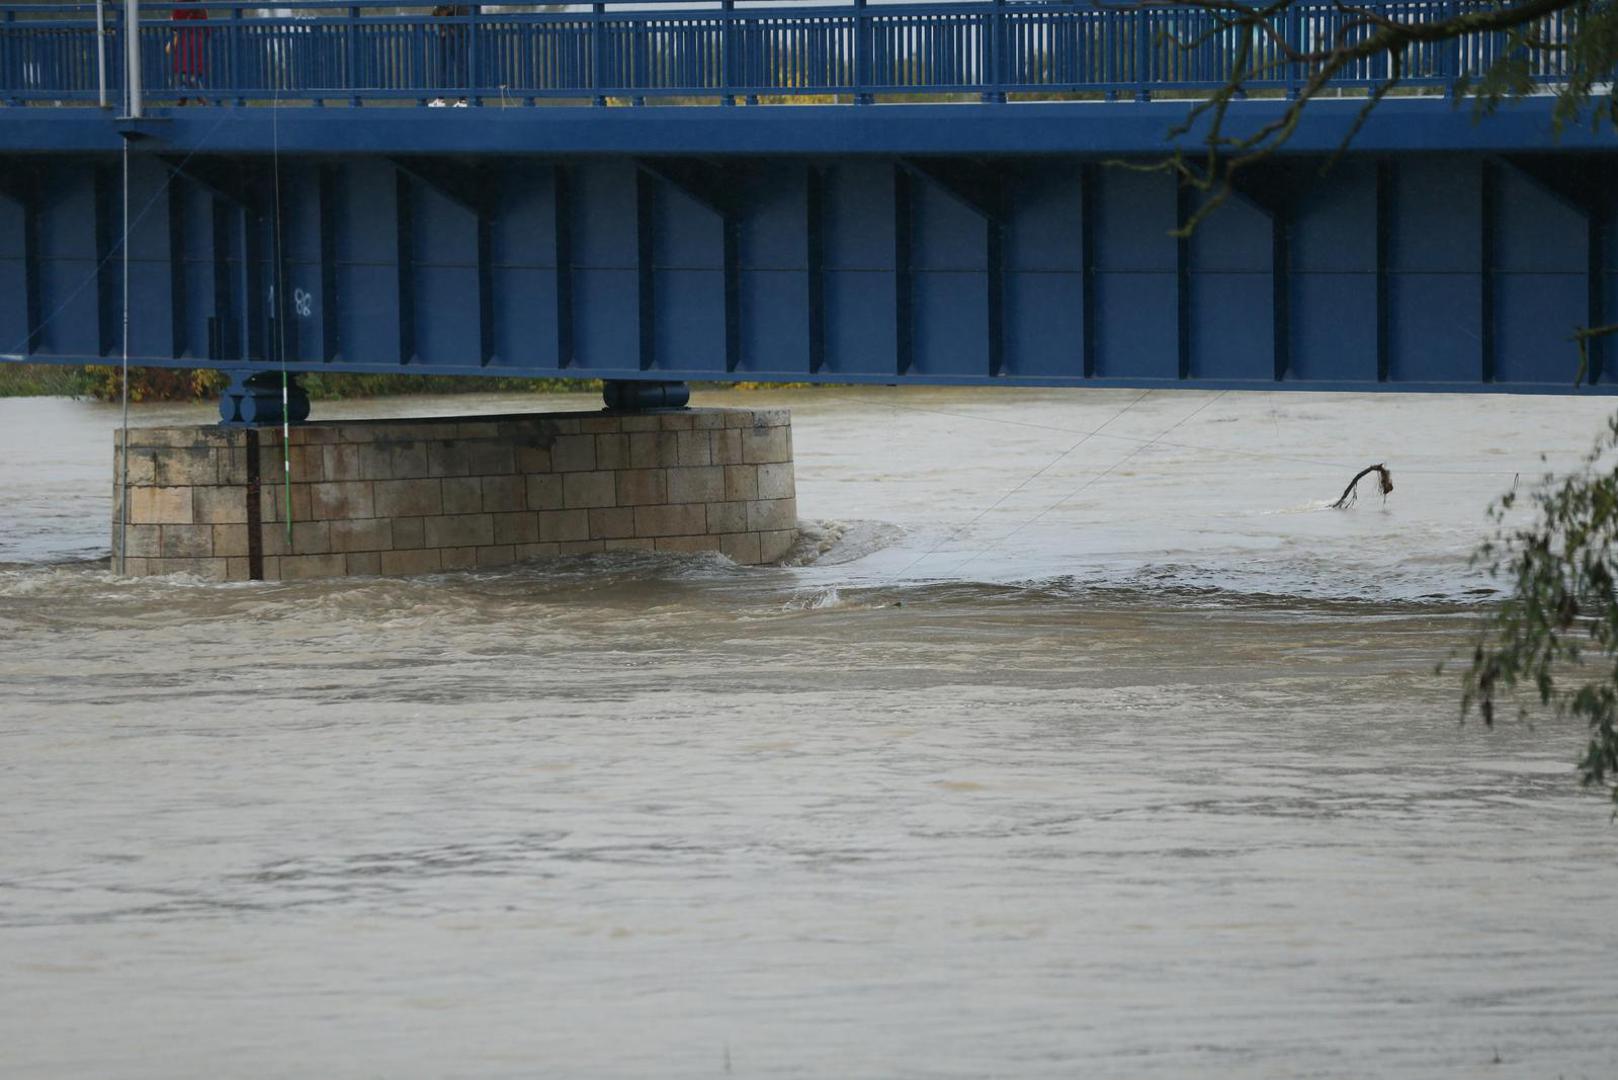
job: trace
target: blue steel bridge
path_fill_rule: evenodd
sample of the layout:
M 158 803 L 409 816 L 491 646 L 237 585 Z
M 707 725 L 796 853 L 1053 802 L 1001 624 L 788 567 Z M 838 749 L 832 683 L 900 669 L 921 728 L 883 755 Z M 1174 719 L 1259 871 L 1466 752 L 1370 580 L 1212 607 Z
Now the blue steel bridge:
M 1342 160 L 1322 171 L 1387 71 L 1380 60 L 1344 72 L 1280 153 L 1245 172 L 1236 196 L 1186 239 L 1169 234 L 1198 204 L 1170 175 L 1118 167 L 1162 159 L 1193 98 L 1226 81 L 1241 44 L 1201 12 L 1064 0 L 784 3 L 581 4 L 550 11 L 472 4 L 445 18 L 422 6 L 206 3 L 206 19 L 173 23 L 170 4 L 142 5 L 143 118 L 127 116 L 121 4 L 109 4 L 100 34 L 94 4 L 0 3 L 0 213 L 0 361 L 114 363 L 123 351 L 123 150 L 129 148 L 130 353 L 133 364 L 261 370 L 591 377 L 629 384 L 710 380 L 1570 392 L 1578 366 L 1573 329 L 1618 321 L 1618 144 L 1610 130 L 1553 129 L 1548 92 L 1479 119 L 1452 99 L 1457 81 L 1490 65 L 1506 45 L 1486 35 L 1410 51 L 1403 93 L 1380 103 Z M 1247 132 L 1277 116 L 1309 72 L 1256 42 L 1262 73 L 1230 110 L 1229 130 Z M 1298 43 L 1328 41 L 1350 16 L 1328 1 L 1291 7 L 1282 27 Z M 1376 5 L 1403 18 L 1444 18 L 1464 4 L 1423 0 Z M 1595 343 L 1584 389 L 1608 390 L 1613 347 Z M 1554 88 L 1556 56 L 1544 54 L 1532 77 Z

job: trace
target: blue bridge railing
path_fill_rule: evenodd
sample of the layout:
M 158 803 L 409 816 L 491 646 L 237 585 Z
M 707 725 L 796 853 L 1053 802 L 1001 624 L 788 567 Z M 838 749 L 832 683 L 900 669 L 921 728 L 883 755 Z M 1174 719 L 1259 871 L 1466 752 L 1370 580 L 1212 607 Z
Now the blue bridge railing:
M 1213 15 L 1193 8 L 1119 6 L 1093 0 L 928 0 L 924 2 L 745 0 L 648 4 L 606 1 L 571 5 L 452 4 L 452 14 L 434 15 L 430 6 L 293 2 L 270 6 L 232 2 L 142 4 L 143 88 L 156 101 L 198 97 L 226 105 L 288 99 L 321 103 L 411 102 L 528 103 L 548 99 L 640 104 L 649 98 L 854 100 L 963 94 L 1004 101 L 1008 95 L 1094 95 L 1142 99 L 1202 92 L 1226 84 L 1241 51 L 1240 30 L 1216 31 Z M 103 65 L 113 103 L 123 82 L 123 3 L 107 0 L 105 35 L 97 35 L 96 4 L 50 2 L 0 3 L 0 103 L 95 103 Z M 1508 46 L 1503 36 L 1481 36 L 1411 48 L 1404 56 L 1404 85 L 1443 90 L 1489 67 Z M 1279 17 L 1278 31 L 1302 49 L 1335 39 L 1357 15 L 1334 0 L 1302 0 Z M 1311 75 L 1265 36 L 1249 43 L 1259 75 L 1247 83 L 1251 89 L 1295 92 Z M 1473 0 L 1373 0 L 1377 10 L 1405 20 L 1436 20 L 1488 4 Z M 1348 88 L 1376 86 L 1388 77 L 1387 59 L 1376 57 L 1339 74 L 1331 84 Z M 1535 80 L 1561 82 L 1558 53 L 1541 51 L 1529 58 Z M 1555 15 L 1539 35 L 1554 42 L 1569 28 Z M 204 17 L 174 20 L 175 8 Z

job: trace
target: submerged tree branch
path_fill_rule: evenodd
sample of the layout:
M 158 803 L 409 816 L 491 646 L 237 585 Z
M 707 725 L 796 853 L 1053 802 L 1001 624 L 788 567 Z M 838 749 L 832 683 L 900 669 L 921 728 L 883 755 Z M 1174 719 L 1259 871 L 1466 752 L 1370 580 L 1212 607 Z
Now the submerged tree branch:
M 1357 486 L 1361 479 L 1373 473 L 1378 474 L 1379 492 L 1385 497 L 1392 492 L 1394 488 L 1390 473 L 1384 465 L 1380 463 L 1361 470 L 1349 483 L 1338 500 L 1330 505 L 1331 509 L 1345 509 L 1354 504 L 1357 499 Z

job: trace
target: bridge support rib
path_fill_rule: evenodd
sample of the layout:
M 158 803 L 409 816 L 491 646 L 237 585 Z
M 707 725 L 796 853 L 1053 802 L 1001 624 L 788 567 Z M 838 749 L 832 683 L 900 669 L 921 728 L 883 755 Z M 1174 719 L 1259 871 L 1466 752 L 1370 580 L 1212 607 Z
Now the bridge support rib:
M 409 365 L 416 357 L 415 332 L 415 298 L 413 258 L 414 250 L 413 227 L 414 219 L 409 175 L 404 169 L 395 167 L 395 189 L 397 330 L 398 341 L 397 362 L 402 366 Z
M 1497 353 L 1496 343 L 1495 236 L 1497 209 L 1497 186 L 1496 165 L 1487 158 L 1479 163 L 1480 176 L 1479 193 L 1479 312 L 1480 380 L 1487 385 L 1495 381 Z
M 1586 253 L 1583 267 L 1586 281 L 1585 314 L 1587 328 L 1605 326 L 1616 313 L 1608 309 L 1605 292 L 1605 255 L 1614 212 L 1618 202 L 1603 171 L 1596 169 L 1568 169 L 1558 164 L 1552 165 L 1532 156 L 1501 158 L 1502 164 L 1511 168 L 1576 211 L 1584 218 Z M 1597 336 L 1586 341 L 1587 367 L 1584 380 L 1593 385 L 1600 384 L 1605 374 L 1605 361 L 1611 347 L 1607 338 Z
M 822 169 L 810 164 L 806 169 L 805 217 L 808 308 L 808 366 L 810 374 L 818 374 L 824 366 L 826 353 L 825 340 L 825 197 L 826 178 Z
M 988 376 L 998 377 L 1004 374 L 1005 340 L 1004 316 L 1005 274 L 1005 243 L 1007 208 L 1005 177 L 990 166 L 949 161 L 906 158 L 901 160 L 902 171 L 930 185 L 981 219 L 984 229 L 984 245 L 986 334 L 985 347 Z M 908 235 L 909 225 L 902 220 L 899 225 L 907 231 L 905 252 L 912 250 L 913 237 Z
M 1270 264 L 1272 319 L 1272 379 L 1277 382 L 1285 381 L 1291 372 L 1292 232 L 1298 181 L 1295 170 L 1271 164 L 1247 170 L 1233 185 L 1236 196 L 1263 214 L 1271 229 Z
M 557 164 L 552 167 L 552 229 L 554 273 L 556 336 L 556 368 L 563 371 L 573 364 L 575 346 L 574 321 L 574 274 L 571 236 L 572 214 L 569 173 L 565 166 Z
M 1096 376 L 1097 338 L 1098 325 L 1096 302 L 1096 188 L 1098 167 L 1092 164 L 1084 164 L 1080 171 L 1080 238 L 1081 332 L 1081 376 L 1088 379 Z
M 114 259 L 120 239 L 121 215 L 118 175 L 112 168 L 102 166 L 95 169 L 94 180 L 96 260 L 97 264 L 96 289 L 98 321 L 98 349 L 101 357 L 110 357 L 120 351 L 122 302 L 121 289 L 121 265 Z
M 339 335 L 336 250 L 339 224 L 338 211 L 338 172 L 333 166 L 320 165 L 317 174 L 317 191 L 320 225 L 319 252 L 321 300 L 320 320 L 322 340 L 319 356 L 323 363 L 332 363 L 341 357 L 341 345 Z
M 1176 240 L 1175 268 L 1176 324 L 1176 377 L 1184 382 L 1191 375 L 1191 348 L 1190 331 L 1192 286 L 1190 236 L 1178 236 Z M 1183 227 L 1193 211 L 1191 190 L 1183 185 L 1176 185 L 1176 228 Z
M 655 289 L 653 216 L 655 212 L 653 178 L 643 168 L 635 171 L 635 203 L 634 212 L 636 239 L 638 338 L 638 368 L 643 371 L 650 371 L 656 366 Z
M 1375 186 L 1375 263 L 1376 379 L 1379 384 L 1390 380 L 1391 354 L 1391 304 L 1390 279 L 1394 180 L 1392 163 L 1380 160 L 1376 165 Z
M 17 177 L 0 176 L 0 196 L 6 197 L 18 207 L 22 216 L 22 246 L 25 335 L 20 351 L 25 357 L 36 351 L 43 328 L 42 307 L 40 238 L 39 227 L 41 188 L 40 179 L 32 169 Z
M 894 283 L 895 375 L 902 377 L 910 373 L 914 360 L 914 283 L 912 270 L 914 226 L 910 172 L 900 164 L 893 169 Z
M 741 234 L 741 207 L 731 177 L 723 167 L 701 162 L 678 160 L 642 160 L 637 163 L 639 177 L 652 178 L 677 190 L 717 218 L 721 229 L 721 260 L 724 364 L 727 374 L 740 369 L 741 296 L 739 258 Z M 649 236 L 643 262 L 649 275 L 655 272 L 655 248 Z M 649 193 L 640 210 L 643 220 L 654 222 L 655 196 Z M 655 328 L 655 321 L 649 315 L 645 324 Z M 655 365 L 643 364 L 644 371 Z

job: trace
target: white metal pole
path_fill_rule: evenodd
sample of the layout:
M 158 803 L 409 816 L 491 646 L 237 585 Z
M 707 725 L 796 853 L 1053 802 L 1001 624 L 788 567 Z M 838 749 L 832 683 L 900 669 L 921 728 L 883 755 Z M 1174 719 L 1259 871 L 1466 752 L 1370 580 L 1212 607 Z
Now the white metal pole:
M 129 451 L 129 370 L 130 346 L 130 282 L 131 278 L 130 237 L 130 163 L 129 138 L 123 141 L 123 232 L 122 245 L 123 267 L 122 361 L 121 374 L 122 428 L 120 468 L 118 562 L 117 571 L 120 576 L 127 576 L 127 554 L 130 481 L 128 477 Z
M 141 79 L 139 29 L 139 0 L 126 0 L 125 13 L 126 62 L 128 86 L 128 116 L 133 119 L 143 118 Z
M 98 103 L 100 108 L 104 109 L 108 107 L 106 46 L 105 0 L 97 0 L 96 9 L 97 66 L 98 72 Z

